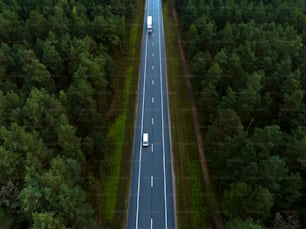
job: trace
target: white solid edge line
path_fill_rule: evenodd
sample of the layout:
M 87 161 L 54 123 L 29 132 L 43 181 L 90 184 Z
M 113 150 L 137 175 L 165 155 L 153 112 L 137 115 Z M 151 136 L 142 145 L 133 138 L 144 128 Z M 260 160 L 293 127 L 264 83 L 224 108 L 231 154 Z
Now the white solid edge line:
M 172 196 L 174 211 L 174 227 L 175 229 L 177 224 L 176 205 L 176 193 L 175 180 L 175 176 L 174 167 L 171 161 L 170 165 L 171 169 L 171 173 L 172 183 L 171 181 L 172 187 Z M 172 157 L 173 159 L 172 143 L 171 126 L 171 122 L 169 112 L 169 107 L 168 94 L 166 96 L 167 100 L 168 116 L 169 134 L 170 148 L 170 161 Z M 167 62 L 168 61 L 165 61 L 165 82 L 167 93 L 168 93 L 168 86 L 167 79 L 168 81 L 167 74 Z M 164 25 L 162 22 L 162 32 L 164 35 Z M 164 53 L 164 58 L 167 60 L 167 54 L 168 53 Z M 163 39 L 163 44 L 165 48 L 165 43 Z M 161 16 L 162 20 L 163 18 L 163 13 Z
M 142 149 L 142 145 L 140 141 L 140 147 L 139 145 L 140 150 L 139 161 L 138 177 L 137 198 L 136 217 L 135 222 L 136 229 L 138 229 L 139 213 L 139 204 L 140 186 L 140 181 L 141 167 Z M 143 90 L 143 94 L 142 109 L 142 113 L 141 130 L 141 134 L 142 136 L 143 128 L 144 105 L 145 91 L 146 72 L 147 54 L 148 35 L 147 31 L 146 33 L 145 31 L 146 36 L 145 53 L 145 62 L 144 71 Z M 147 2 L 148 11 L 149 13 L 149 5 Z
M 164 139 L 164 129 L 163 110 L 163 95 L 162 90 L 163 86 L 162 79 L 162 74 L 161 55 L 161 49 L 160 30 L 160 25 L 162 20 L 160 16 L 161 4 L 158 8 L 158 15 L 159 21 L 158 25 L 159 37 L 158 42 L 159 40 L 159 51 L 160 67 L 160 71 L 161 95 L 161 105 L 162 123 L 162 142 L 163 148 L 162 146 L 163 154 L 163 173 L 164 177 L 163 181 L 164 185 L 164 195 L 165 217 L 165 227 L 166 229 L 168 228 L 167 217 L 167 209 L 166 190 L 166 182 L 165 163 L 165 158 Z M 159 3 L 161 3 L 160 0 Z

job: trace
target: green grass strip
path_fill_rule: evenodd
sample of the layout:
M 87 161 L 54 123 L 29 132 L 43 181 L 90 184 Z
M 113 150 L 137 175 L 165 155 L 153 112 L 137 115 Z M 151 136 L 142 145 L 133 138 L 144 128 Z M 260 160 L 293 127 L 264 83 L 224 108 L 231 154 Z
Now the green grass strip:
M 113 142 L 115 147 L 108 159 L 108 162 L 111 169 L 111 173 L 106 179 L 104 191 L 107 197 L 104 203 L 105 214 L 104 219 L 107 224 L 112 222 L 115 211 L 116 205 L 118 186 L 118 181 L 120 173 L 120 168 L 122 155 L 122 149 L 124 141 L 125 122 L 126 118 L 125 114 L 121 114 L 117 119 L 111 128 L 107 137 L 107 142 Z
M 130 165 L 125 162 L 131 160 L 131 153 L 133 138 L 134 115 L 133 114 L 136 98 L 136 94 L 133 92 L 137 89 L 139 59 L 139 52 L 141 36 L 140 32 L 142 27 L 142 19 L 139 15 L 135 16 L 134 20 L 129 29 L 129 46 L 127 51 L 128 55 L 121 59 L 118 66 L 124 73 L 124 85 L 116 102 L 122 109 L 122 110 L 109 130 L 106 141 L 109 143 L 110 152 L 107 152 L 107 160 L 110 170 L 104 181 L 103 194 L 104 197 L 102 202 L 103 224 L 111 228 L 124 228 L 127 209 L 129 184 L 130 180 L 129 176 L 130 170 Z
M 178 49 L 176 33 L 178 26 L 173 20 L 171 16 L 172 12 L 171 1 L 164 1 L 163 10 L 165 32 L 165 41 L 167 61 L 167 71 L 170 113 L 171 121 L 172 147 L 175 175 L 177 215 L 177 228 L 208 228 L 209 212 L 209 208 L 208 201 L 203 181 L 194 129 L 193 128 L 193 122 L 191 106 L 183 73 L 180 54 Z

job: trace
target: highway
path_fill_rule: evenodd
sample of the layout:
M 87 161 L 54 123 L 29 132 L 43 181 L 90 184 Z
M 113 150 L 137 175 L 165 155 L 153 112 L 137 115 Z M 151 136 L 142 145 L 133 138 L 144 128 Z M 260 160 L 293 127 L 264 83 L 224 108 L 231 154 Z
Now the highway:
M 166 229 L 175 228 L 175 219 L 171 154 L 169 127 L 166 74 L 164 35 L 161 0 L 147 0 L 146 2 L 143 33 L 138 94 L 137 115 L 134 140 L 132 168 L 132 173 L 127 224 L 127 229 Z M 152 33 L 147 33 L 146 21 L 149 14 L 153 19 Z M 143 133 L 149 133 L 149 146 L 142 146 L 142 139 Z

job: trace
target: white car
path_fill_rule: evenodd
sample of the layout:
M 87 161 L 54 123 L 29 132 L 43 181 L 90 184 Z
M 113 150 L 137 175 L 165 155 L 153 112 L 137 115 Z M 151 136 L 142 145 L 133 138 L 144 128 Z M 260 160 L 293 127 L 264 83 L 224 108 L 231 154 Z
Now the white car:
M 148 146 L 149 144 L 149 134 L 147 133 L 143 133 L 143 146 Z

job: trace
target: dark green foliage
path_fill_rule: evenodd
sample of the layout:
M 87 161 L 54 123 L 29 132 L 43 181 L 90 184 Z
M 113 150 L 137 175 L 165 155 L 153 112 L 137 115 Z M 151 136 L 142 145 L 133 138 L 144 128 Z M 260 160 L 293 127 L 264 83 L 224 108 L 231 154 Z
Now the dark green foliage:
M 13 0 L 0 2 L 0 159 L 0 228 L 95 228 L 95 210 L 92 206 L 96 196 L 92 187 L 88 187 L 88 174 L 94 179 L 101 179 L 99 172 L 109 168 L 99 168 L 98 161 L 104 158 L 105 143 L 104 139 L 113 120 L 106 116 L 112 104 L 112 94 L 117 88 L 113 86 L 116 79 L 113 75 L 113 57 L 124 50 L 127 15 L 132 16 L 132 6 L 130 1 L 123 0 L 109 1 L 91 1 L 77 0 L 73 1 L 51 0 Z
M 239 218 L 235 218 L 228 222 L 226 226 L 226 228 L 231 229 L 247 229 L 245 228 L 252 229 L 264 229 L 259 223 L 253 222 L 253 220 L 252 219 L 242 220 Z
M 42 228 L 51 229 L 56 228 L 61 229 L 65 229 L 65 225 L 62 221 L 61 218 L 54 216 L 54 214 L 52 213 L 34 213 L 33 216 L 33 224 L 32 228 L 34 229 L 38 229 Z
M 251 195 L 252 191 L 251 187 L 245 183 L 236 183 L 231 185 L 231 189 L 229 191 L 225 191 L 223 195 L 222 202 L 222 208 L 224 212 L 224 215 L 228 217 L 232 217 L 245 216 L 248 210 L 248 200 Z
M 26 215 L 32 216 L 36 213 L 49 213 L 56 212 L 56 218 L 61 219 L 58 223 L 75 228 L 92 228 L 93 222 L 91 218 L 92 210 L 88 203 L 86 203 L 86 195 L 84 190 L 78 185 L 80 173 L 80 164 L 75 160 L 69 158 L 65 159 L 61 157 L 56 157 L 51 160 L 49 170 L 35 174 L 31 177 L 27 175 L 25 185 L 19 196 L 22 207 Z
M 305 181 L 306 177 L 306 162 L 305 128 L 306 118 L 305 95 L 306 54 L 305 15 L 306 6 L 305 1 L 269 1 L 257 0 L 251 1 L 197 0 L 176 0 L 177 7 L 193 76 L 193 83 L 201 118 L 205 142 L 205 149 L 212 172 L 213 182 L 219 196 L 223 196 L 222 204 L 229 228 L 261 228 L 254 223 L 258 220 L 270 227 L 274 218 L 278 220 L 274 225 L 281 225 L 284 229 L 287 223 L 279 214 L 284 211 L 295 212 L 294 225 L 299 225 L 299 220 L 305 228 L 305 199 L 302 194 L 306 191 Z

